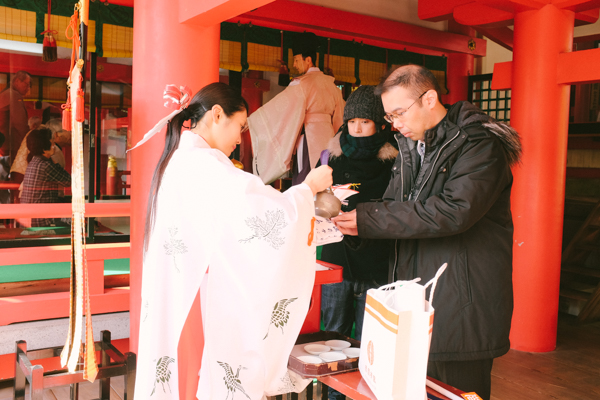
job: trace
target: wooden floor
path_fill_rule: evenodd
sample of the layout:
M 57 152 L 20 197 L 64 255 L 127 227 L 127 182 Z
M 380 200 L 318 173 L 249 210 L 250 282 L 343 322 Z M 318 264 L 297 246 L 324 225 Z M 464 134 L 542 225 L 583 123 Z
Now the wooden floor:
M 492 400 L 546 400 L 550 399 L 571 400 L 600 400 L 600 322 L 582 325 L 578 325 L 574 316 L 560 315 L 558 327 L 557 347 L 555 351 L 546 353 L 530 353 L 511 350 L 506 355 L 495 360 L 492 373 Z
M 87 382 L 79 385 L 79 400 L 84 400 L 99 399 L 99 386 L 98 381 L 91 383 Z M 68 386 L 49 389 L 44 390 L 43 400 L 70 400 L 70 387 Z M 111 378 L 111 389 L 110 400 L 123 400 L 124 388 L 124 380 L 122 376 L 120 377 Z M 0 382 L 0 400 L 12 400 L 13 396 L 12 381 L 10 382 Z M 26 399 L 29 399 L 29 394 L 27 390 Z
M 492 375 L 492 400 L 546 400 L 550 399 L 569 400 L 600 400 L 600 322 L 578 326 L 574 317 L 561 315 L 559 319 L 558 328 L 557 350 L 547 353 L 528 353 L 511 350 L 508 354 L 495 360 Z M 47 389 L 44 394 L 44 400 L 69 400 L 69 387 L 52 389 Z M 80 385 L 80 400 L 88 400 L 98 398 L 98 383 Z M 111 379 L 111 400 L 123 400 L 123 377 Z M 0 400 L 12 400 L 12 389 L 11 382 L 0 382 Z

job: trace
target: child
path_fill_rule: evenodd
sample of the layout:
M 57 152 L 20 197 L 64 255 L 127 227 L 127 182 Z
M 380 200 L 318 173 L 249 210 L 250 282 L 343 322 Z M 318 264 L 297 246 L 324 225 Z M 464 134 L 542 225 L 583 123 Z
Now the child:
M 360 86 L 348 98 L 344 111 L 344 122 L 337 134 L 329 143 L 330 158 L 328 164 L 333 170 L 333 185 L 351 183 L 356 184 L 355 188 L 359 193 L 348 198 L 348 205 L 342 207 L 342 213 L 355 209 L 357 204 L 381 198 L 390 180 L 391 170 L 398 152 L 390 126 L 384 119 L 384 111 L 380 97 L 375 95 L 373 86 Z M 367 290 L 387 283 L 389 252 L 389 241 L 373 241 L 363 248 L 355 249 L 353 245 L 357 238 L 345 237 L 343 241 L 323 246 L 321 260 L 344 267 L 343 282 L 322 286 L 322 313 L 325 330 L 336 331 L 350 337 L 353 324 L 356 323 L 355 338 L 360 341 Z

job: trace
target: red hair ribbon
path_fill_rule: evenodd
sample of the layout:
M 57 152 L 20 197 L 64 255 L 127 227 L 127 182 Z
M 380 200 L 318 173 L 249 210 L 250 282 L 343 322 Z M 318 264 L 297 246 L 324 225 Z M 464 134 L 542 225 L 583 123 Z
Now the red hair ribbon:
M 171 84 L 167 84 L 162 96 L 166 100 L 163 106 L 175 110 L 162 119 L 149 131 L 143 137 L 136 145 L 127 151 L 130 151 L 138 147 L 153 137 L 156 133 L 160 132 L 165 125 L 176 115 L 187 107 L 191 101 L 192 93 L 190 89 L 186 86 L 178 86 Z
M 188 106 L 190 102 L 192 97 L 192 93 L 188 86 L 177 86 L 172 84 L 168 84 L 165 89 L 162 97 L 166 100 L 164 104 L 165 107 L 170 108 L 174 110 L 180 110 L 184 109 Z

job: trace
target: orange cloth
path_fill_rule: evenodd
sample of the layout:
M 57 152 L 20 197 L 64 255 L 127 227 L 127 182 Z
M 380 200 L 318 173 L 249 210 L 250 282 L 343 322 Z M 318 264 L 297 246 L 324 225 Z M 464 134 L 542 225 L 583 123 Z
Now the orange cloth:
M 204 338 L 200 302 L 200 293 L 198 292 L 186 320 L 179 340 L 178 349 L 179 389 L 179 394 L 180 400 L 197 400 L 196 394 L 198 387 L 199 377 L 198 373 L 200 369 L 204 345 Z

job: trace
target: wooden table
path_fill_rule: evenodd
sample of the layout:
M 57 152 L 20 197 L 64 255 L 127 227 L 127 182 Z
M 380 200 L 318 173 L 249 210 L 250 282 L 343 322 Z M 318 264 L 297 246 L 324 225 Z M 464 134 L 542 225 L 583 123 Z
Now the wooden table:
M 336 390 L 345 395 L 349 398 L 355 400 L 375 400 L 376 398 L 366 382 L 362 377 L 359 371 L 352 371 L 346 373 L 324 376 L 317 378 L 319 382 Z M 447 385 L 432 378 L 428 378 L 428 379 L 458 396 L 463 392 Z M 449 398 L 428 387 L 426 389 L 428 393 L 439 399 L 448 400 Z

